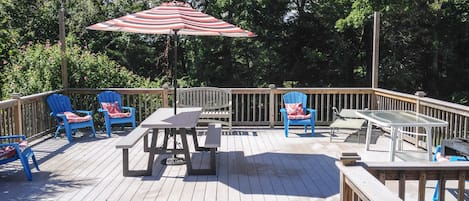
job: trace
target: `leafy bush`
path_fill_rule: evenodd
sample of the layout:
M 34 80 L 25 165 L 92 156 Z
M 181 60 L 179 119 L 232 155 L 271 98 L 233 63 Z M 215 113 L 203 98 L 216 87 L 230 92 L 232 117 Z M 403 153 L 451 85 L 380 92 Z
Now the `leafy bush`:
M 61 80 L 61 58 L 60 45 L 47 43 L 45 44 L 35 44 L 31 43 L 20 48 L 19 53 L 15 55 L 9 60 L 12 62 L 5 65 L 5 71 L 2 78 L 4 83 L 2 87 L 3 93 L 3 98 L 9 97 L 11 93 L 19 93 L 26 95 L 63 88 Z M 94 88 L 125 87 L 129 88 L 138 87 L 156 87 L 157 83 L 141 77 L 137 76 L 104 55 L 91 53 L 86 47 L 69 46 L 66 53 L 68 68 L 68 79 L 70 88 Z

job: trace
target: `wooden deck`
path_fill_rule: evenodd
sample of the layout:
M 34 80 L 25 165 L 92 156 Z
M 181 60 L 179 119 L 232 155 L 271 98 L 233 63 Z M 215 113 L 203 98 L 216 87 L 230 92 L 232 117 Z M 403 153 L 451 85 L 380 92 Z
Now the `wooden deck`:
M 232 134 L 222 136 L 222 144 L 218 154 L 218 176 L 186 176 L 186 166 L 171 166 L 161 165 L 160 161 L 169 155 L 159 155 L 155 161 L 152 176 L 138 177 L 122 177 L 122 151 L 115 148 L 115 144 L 123 136 L 127 134 L 128 130 L 114 132 L 112 138 L 107 138 L 104 132 L 99 132 L 96 139 L 87 136 L 76 138 L 70 145 L 64 137 L 57 139 L 47 139 L 32 145 L 42 171 L 33 170 L 33 181 L 28 183 L 19 163 L 0 167 L 1 200 L 161 200 L 205 201 L 290 200 L 339 200 L 339 172 L 334 163 L 341 152 L 358 152 L 363 161 L 385 161 L 389 159 L 387 150 L 389 139 L 381 134 L 374 137 L 373 151 L 365 151 L 363 143 L 356 143 L 357 135 L 351 135 L 344 141 L 339 139 L 329 142 L 329 128 L 317 128 L 315 137 L 291 134 L 289 138 L 284 138 L 283 129 L 255 128 L 234 128 Z M 129 151 L 130 161 L 129 167 L 135 169 L 146 168 L 147 154 L 143 152 L 142 141 Z M 397 160 L 420 160 L 426 157 L 424 152 L 417 150 L 398 155 Z M 209 155 L 195 152 L 192 157 L 199 165 L 208 166 Z M 431 198 L 435 182 L 427 182 L 427 198 Z M 406 198 L 412 200 L 416 198 L 415 192 L 407 190 Z M 302 129 L 291 129 L 292 133 L 302 133 Z M 454 197 L 447 193 L 449 201 Z M 389 188 L 393 188 L 394 183 L 389 183 Z M 404 149 L 413 149 L 410 145 Z M 360 141 L 364 141 L 363 134 Z

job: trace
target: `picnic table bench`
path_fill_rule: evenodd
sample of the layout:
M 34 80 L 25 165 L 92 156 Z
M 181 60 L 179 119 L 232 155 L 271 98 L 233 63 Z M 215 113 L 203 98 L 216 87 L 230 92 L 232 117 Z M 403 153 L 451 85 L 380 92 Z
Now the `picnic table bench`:
M 178 89 L 177 94 L 177 103 L 178 107 L 202 107 L 202 112 L 198 122 L 203 123 L 220 123 L 229 127 L 230 132 L 231 131 L 232 125 L 232 97 L 231 90 L 227 89 L 212 87 L 194 87 L 190 88 L 184 88 Z
M 148 139 L 148 134 L 150 130 L 149 128 L 143 128 L 139 126 L 134 129 L 127 135 L 120 140 L 116 145 L 117 150 L 118 149 L 122 149 L 123 153 L 123 175 L 126 176 L 135 176 L 147 174 L 147 170 L 129 170 L 129 154 L 128 150 L 134 146 L 142 137 L 145 137 L 144 148 L 144 150 L 148 150 L 148 145 L 147 147 Z
M 221 124 L 215 123 L 208 124 L 208 126 L 204 142 L 203 141 L 199 147 L 195 128 L 190 128 L 187 133 L 188 134 L 192 134 L 194 145 L 196 151 L 210 151 L 210 167 L 205 169 L 193 169 L 192 166 L 188 146 L 184 146 L 184 149 L 167 149 L 167 144 L 170 133 L 166 128 L 165 131 L 164 138 L 162 147 L 156 147 L 156 137 L 152 137 L 152 143 L 149 147 L 148 140 L 148 135 L 152 129 L 139 126 L 132 130 L 128 135 L 123 137 L 116 145 L 116 149 L 122 149 L 123 153 L 123 176 L 133 176 L 152 175 L 153 158 L 154 154 L 184 154 L 187 162 L 188 170 L 188 174 L 204 175 L 209 174 L 213 175 L 216 174 L 216 152 L 218 147 L 220 147 L 221 139 L 221 131 L 222 127 Z M 145 152 L 150 152 L 149 161 L 147 168 L 147 170 L 129 170 L 129 149 L 135 146 L 142 138 L 144 139 L 143 148 Z M 185 138 L 186 133 L 184 132 L 180 135 L 184 135 L 183 139 L 183 143 L 187 144 L 186 136 Z M 156 128 L 151 135 L 158 135 Z

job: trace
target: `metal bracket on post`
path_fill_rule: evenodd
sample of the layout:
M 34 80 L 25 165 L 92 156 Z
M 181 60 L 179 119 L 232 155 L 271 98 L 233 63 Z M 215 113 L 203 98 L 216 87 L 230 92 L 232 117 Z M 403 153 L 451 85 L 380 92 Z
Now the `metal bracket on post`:
M 342 152 L 340 157 L 339 159 L 342 163 L 344 166 L 348 166 L 355 165 L 356 163 L 356 161 L 361 160 L 361 157 L 355 152 Z

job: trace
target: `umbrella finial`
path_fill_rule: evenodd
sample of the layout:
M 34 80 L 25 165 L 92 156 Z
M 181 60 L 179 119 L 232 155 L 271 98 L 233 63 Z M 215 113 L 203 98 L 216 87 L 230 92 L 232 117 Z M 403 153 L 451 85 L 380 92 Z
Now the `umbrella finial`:
M 167 2 L 160 4 L 164 6 L 180 7 L 191 7 L 190 4 L 189 4 L 184 1 L 182 2 L 180 1 L 175 0 L 171 2 Z

